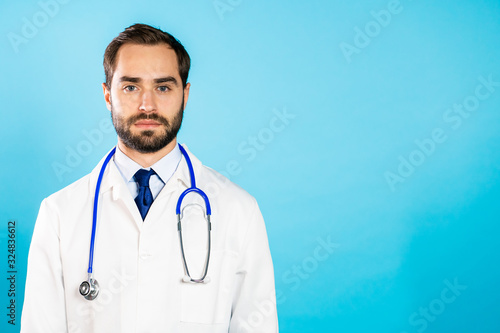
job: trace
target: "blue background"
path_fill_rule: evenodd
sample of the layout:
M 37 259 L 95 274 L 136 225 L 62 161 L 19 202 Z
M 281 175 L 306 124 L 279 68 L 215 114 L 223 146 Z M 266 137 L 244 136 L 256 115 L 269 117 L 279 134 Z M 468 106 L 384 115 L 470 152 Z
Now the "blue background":
M 398 5 L 390 1 L 266 1 L 262 0 L 134 1 L 68 1 L 45 11 L 38 1 L 0 1 L 1 173 L 1 220 L 0 332 L 19 332 L 29 242 L 41 199 L 88 173 L 116 141 L 116 134 L 100 127 L 101 122 L 110 123 L 100 84 L 104 79 L 102 60 L 105 47 L 124 28 L 136 22 L 151 24 L 174 34 L 184 45 L 192 57 L 191 93 L 179 139 L 206 164 L 224 173 L 257 198 L 266 221 L 275 270 L 280 328 L 281 332 L 500 332 L 499 282 L 500 278 L 498 241 L 500 209 L 500 85 L 484 86 L 482 80 L 500 81 L 500 1 L 459 1 L 401 0 Z M 17 326 L 7 325 L 7 221 L 16 220 Z M 315 256 L 315 249 L 323 242 L 337 243 L 327 258 Z M 453 106 L 468 102 L 467 117 L 454 112 Z M 276 113 L 290 114 L 286 122 L 275 122 Z M 260 150 L 248 153 L 254 136 Z M 56 172 L 54 166 L 66 166 L 65 172 Z M 460 285 L 453 293 L 448 284 Z M 93 142 L 86 136 L 93 132 Z M 238 162 L 239 168 L 227 166 Z M 429 308 L 427 318 L 421 313 Z M 442 133 L 433 139 L 434 131 Z

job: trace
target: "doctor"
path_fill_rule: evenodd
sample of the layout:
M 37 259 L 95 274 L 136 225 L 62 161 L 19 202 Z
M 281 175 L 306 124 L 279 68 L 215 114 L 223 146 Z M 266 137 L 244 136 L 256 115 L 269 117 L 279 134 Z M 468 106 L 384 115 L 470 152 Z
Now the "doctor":
M 278 332 L 273 270 L 264 221 L 254 198 L 219 174 L 201 163 L 185 146 L 179 147 L 176 140 L 189 94 L 190 85 L 187 80 L 191 60 L 183 47 L 172 35 L 147 25 L 137 24 L 126 29 L 109 44 L 103 57 L 106 81 L 103 85 L 104 97 L 118 135 L 116 151 L 107 164 L 102 160 L 90 174 L 43 200 L 36 223 L 30 248 L 21 333 L 106 332 Z M 99 284 L 98 296 L 90 300 L 82 295 L 81 284 L 88 279 L 89 256 L 93 219 L 94 194 L 101 169 L 103 173 L 97 200 L 95 238 L 91 275 Z M 211 241 L 208 242 L 207 213 L 203 198 L 193 193 L 187 194 L 182 203 L 182 247 L 180 241 L 176 212 L 176 204 L 181 194 L 193 185 L 193 176 L 197 187 L 206 193 L 211 207 Z M 202 277 L 207 266 L 207 276 L 201 284 L 191 281 Z M 190 163 L 195 175 L 190 175 Z

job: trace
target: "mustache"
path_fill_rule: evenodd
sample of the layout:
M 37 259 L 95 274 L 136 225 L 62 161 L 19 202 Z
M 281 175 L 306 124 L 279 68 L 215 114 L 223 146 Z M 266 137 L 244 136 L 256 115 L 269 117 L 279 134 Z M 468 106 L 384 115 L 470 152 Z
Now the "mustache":
M 134 123 L 140 120 L 153 120 L 158 122 L 168 127 L 170 125 L 169 121 L 165 118 L 161 116 L 156 113 L 150 113 L 148 114 L 142 113 L 134 116 L 132 116 L 127 120 L 128 126 L 130 126 L 134 124 Z

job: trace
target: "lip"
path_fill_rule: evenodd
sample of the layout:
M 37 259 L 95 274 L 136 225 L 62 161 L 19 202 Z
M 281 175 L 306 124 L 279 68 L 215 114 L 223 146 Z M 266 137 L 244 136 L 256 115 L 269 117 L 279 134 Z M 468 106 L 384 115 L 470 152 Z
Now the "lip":
M 160 126 L 161 124 L 158 122 L 154 120 L 138 120 L 134 125 L 139 128 L 155 128 Z

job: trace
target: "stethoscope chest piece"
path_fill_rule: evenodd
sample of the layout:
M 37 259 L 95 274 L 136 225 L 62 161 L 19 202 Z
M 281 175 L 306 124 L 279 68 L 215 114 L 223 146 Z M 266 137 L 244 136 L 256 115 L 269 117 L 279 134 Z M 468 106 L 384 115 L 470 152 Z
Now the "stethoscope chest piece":
M 98 281 L 92 278 L 90 278 L 86 281 L 82 282 L 79 288 L 79 292 L 85 299 L 89 300 L 93 300 L 98 296 L 99 292 L 99 286 Z

